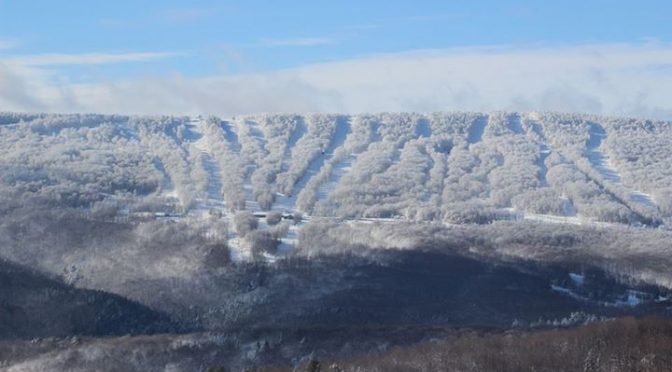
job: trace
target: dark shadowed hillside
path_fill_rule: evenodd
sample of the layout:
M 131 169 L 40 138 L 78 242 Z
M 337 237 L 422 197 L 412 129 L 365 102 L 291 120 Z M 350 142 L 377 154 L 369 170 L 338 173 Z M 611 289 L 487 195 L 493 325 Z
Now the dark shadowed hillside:
M 97 336 L 175 332 L 181 331 L 179 327 L 172 323 L 167 316 L 135 302 L 127 300 L 120 296 L 99 291 L 79 289 L 67 285 L 38 273 L 4 261 L 0 261 L 0 338 L 7 339 L 57 336 L 58 337 L 81 335 Z

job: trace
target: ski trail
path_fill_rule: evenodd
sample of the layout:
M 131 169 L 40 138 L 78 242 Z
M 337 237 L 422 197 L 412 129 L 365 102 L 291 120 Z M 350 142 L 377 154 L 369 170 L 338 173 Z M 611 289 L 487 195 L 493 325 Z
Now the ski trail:
M 547 180 L 548 168 L 546 164 L 546 160 L 553 151 L 547 143 L 549 142 L 544 131 L 543 126 L 538 123 L 539 117 L 537 113 L 534 112 L 527 115 L 526 125 L 523 129 L 527 135 L 533 139 L 539 146 L 539 156 L 536 163 L 539 168 L 539 179 L 541 187 L 551 187 Z M 562 201 L 562 212 L 564 217 L 577 217 L 577 210 L 572 200 L 568 196 L 563 194 L 560 198 Z
M 222 191 L 223 183 L 220 169 L 213 157 L 209 142 L 204 128 L 205 122 L 200 119 L 191 119 L 188 126 L 195 140 L 192 144 L 196 150 L 200 152 L 201 165 L 206 172 L 207 176 L 207 193 L 206 198 L 202 203 L 202 208 L 209 210 L 214 208 L 217 209 L 224 209 L 224 203 L 222 195 Z
M 227 143 L 232 151 L 239 154 L 241 150 L 241 147 L 238 136 L 231 125 L 230 121 L 223 121 L 219 124 L 224 133 L 224 138 L 226 139 Z
M 236 125 L 240 147 L 239 155 L 246 165 L 245 176 L 243 183 L 243 189 L 245 197 L 245 209 L 254 212 L 260 212 L 261 208 L 255 196 L 255 191 L 251 182 L 251 177 L 258 167 L 257 163 L 263 159 L 268 153 L 265 149 L 266 141 L 262 131 L 258 128 L 258 124 L 253 120 L 249 120 L 244 118 L 236 121 Z
M 292 151 L 301 138 L 303 138 L 307 133 L 307 127 L 305 122 L 305 118 L 301 117 L 298 121 L 294 130 L 288 141 L 282 161 L 280 173 L 279 171 L 278 174 L 284 174 L 290 171 L 292 159 Z M 298 193 L 293 191 L 290 195 L 285 195 L 280 192 L 276 183 L 276 195 L 275 200 L 271 209 L 274 210 L 285 211 L 289 212 L 294 210 Z M 293 188 L 296 189 L 297 185 L 296 183 Z
M 626 187 L 623 183 L 621 175 L 611 163 L 609 157 L 604 153 L 600 149 L 602 142 L 606 137 L 606 133 L 600 125 L 592 122 L 589 126 L 589 139 L 587 143 L 587 148 L 586 155 L 590 163 L 607 182 L 617 186 Z M 646 193 L 628 188 L 629 196 L 629 201 L 646 206 L 646 207 L 657 208 L 656 204 L 652 197 Z
M 153 161 L 154 166 L 162 175 L 162 181 L 159 195 L 164 196 L 170 198 L 178 199 L 176 189 L 171 177 L 159 157 L 156 157 Z
M 292 194 L 288 196 L 280 195 L 276 198 L 276 202 L 279 207 L 289 210 L 295 210 L 297 200 L 308 184 L 315 176 L 319 174 L 325 164 L 330 159 L 334 156 L 334 152 L 344 144 L 347 136 L 350 131 L 350 124 L 349 119 L 338 118 L 334 132 L 326 149 L 318 156 L 311 161 L 306 171 L 294 186 Z
M 445 172 L 445 164 L 437 164 L 437 160 L 439 161 L 442 159 L 435 159 L 433 155 L 425 151 L 425 156 L 428 158 L 429 166 L 425 169 L 424 176 L 422 183 L 424 190 L 419 200 L 425 204 L 429 203 L 432 198 L 434 194 L 434 190 L 431 186 L 433 179 L 433 174 L 437 167 L 442 168 Z
M 316 177 L 311 181 L 315 197 L 314 201 L 311 205 L 312 210 L 318 205 L 322 205 L 329 202 L 332 195 L 338 188 L 343 178 L 349 175 L 353 168 L 359 160 L 359 156 L 367 152 L 372 144 L 382 141 L 383 137 L 380 132 L 380 121 L 371 122 L 367 119 L 361 120 L 363 118 L 350 116 L 348 119 L 350 129 L 346 139 L 341 147 L 331 159 L 327 163 Z M 368 133 L 364 134 L 361 129 L 367 127 Z M 367 139 L 363 147 L 362 141 L 365 137 Z
M 204 232 L 206 236 L 218 239 L 220 232 L 213 227 L 213 218 L 219 214 L 229 227 L 233 226 L 233 216 L 225 210 L 226 205 L 223 195 L 224 181 L 221 169 L 211 145 L 210 139 L 207 135 L 208 131 L 203 121 L 198 119 L 192 119 L 188 125 L 189 132 L 188 137 L 192 142 L 193 147 L 199 152 L 201 163 L 208 176 L 207 198 L 200 207 L 200 222 L 205 228 Z M 252 260 L 252 254 L 249 248 L 238 235 L 233 228 L 228 228 L 226 232 L 226 243 L 229 249 L 229 256 L 232 263 L 237 264 Z M 220 139 L 226 141 L 226 145 L 231 154 L 239 156 L 242 147 L 239 142 L 238 137 L 229 121 L 223 121 L 218 123 L 223 135 Z M 211 215 L 212 210 L 216 210 L 218 214 Z
M 351 170 L 352 166 L 356 159 L 358 154 L 349 154 L 343 159 L 339 161 L 334 164 L 330 173 L 328 180 L 320 185 L 317 189 L 317 201 L 326 200 L 331 192 L 334 190 L 344 175 L 345 175 Z
M 382 138 L 378 132 L 378 126 L 375 125 L 370 128 L 371 131 L 369 135 L 370 141 L 367 143 L 367 147 L 363 150 L 355 153 L 351 152 L 340 157 L 331 162 L 329 172 L 326 181 L 322 183 L 318 186 L 316 194 L 317 198 L 316 203 L 327 200 L 332 192 L 336 189 L 342 178 L 350 172 L 354 164 L 362 153 L 366 151 L 371 144 L 382 140 Z M 352 132 L 352 117 L 349 123 Z M 347 138 L 345 142 L 349 141 Z
M 434 144 L 434 151 L 428 151 L 432 160 L 432 167 L 429 172 L 429 177 L 428 182 L 432 188 L 430 190 L 430 194 L 426 201 L 426 202 L 431 203 L 434 208 L 442 205 L 443 195 L 443 191 L 445 187 L 445 180 L 449 174 L 449 167 L 448 165 L 450 153 L 452 148 L 447 150 L 442 148 L 436 144 Z
M 543 127 L 536 122 L 527 122 L 528 127 L 523 129 L 520 116 L 517 117 L 518 124 L 517 126 L 521 133 L 525 134 L 533 140 L 539 147 L 539 156 L 537 157 L 536 164 L 539 169 L 538 177 L 541 187 L 549 187 L 547 179 L 548 168 L 545 162 L 548 157 L 552 152 L 551 148 L 547 145 L 547 139 L 543 131 Z M 535 116 L 531 114 L 528 119 L 534 120 Z
M 288 142 L 285 148 L 285 152 L 282 160 L 281 169 L 279 173 L 283 173 L 287 172 L 290 168 L 292 157 L 292 150 L 296 145 L 299 140 L 306 134 L 307 128 L 305 123 L 305 119 L 303 117 L 298 120 L 295 128 L 288 140 Z
M 209 152 L 201 152 L 201 158 L 202 164 L 208 175 L 208 198 L 206 204 L 207 207 L 211 207 L 224 208 L 224 203 L 221 196 L 223 184 L 221 175 L 219 168 Z

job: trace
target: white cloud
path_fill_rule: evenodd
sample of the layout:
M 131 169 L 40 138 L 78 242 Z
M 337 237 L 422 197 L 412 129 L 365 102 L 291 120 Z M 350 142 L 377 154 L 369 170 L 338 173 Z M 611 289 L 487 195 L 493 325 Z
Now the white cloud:
M 0 104 L 4 109 L 117 113 L 217 114 L 222 115 L 268 111 L 279 112 L 315 111 L 344 112 L 466 110 L 480 111 L 503 110 L 547 110 L 650 117 L 672 119 L 672 100 L 668 99 L 672 86 L 672 45 L 659 43 L 611 44 L 569 46 L 489 47 L 423 51 L 373 56 L 331 63 L 312 65 L 268 73 L 200 78 L 169 77 L 84 84 L 53 84 L 54 78 L 36 65 L 13 70 L 0 84 L 15 84 L 23 89 L 14 90 L 6 87 L 0 91 Z
M 268 39 L 262 40 L 261 44 L 262 46 L 277 47 L 289 47 L 294 46 L 301 47 L 318 46 L 325 45 L 334 44 L 338 41 L 334 38 L 318 37 L 308 37 L 304 38 L 275 39 Z

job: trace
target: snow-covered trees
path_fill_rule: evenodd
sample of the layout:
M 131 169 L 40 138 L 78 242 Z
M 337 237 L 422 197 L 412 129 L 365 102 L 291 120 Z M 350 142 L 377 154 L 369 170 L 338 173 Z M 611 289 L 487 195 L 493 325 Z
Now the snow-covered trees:
M 237 234 L 244 237 L 249 233 L 257 229 L 258 221 L 255 216 L 251 213 L 247 211 L 240 211 L 235 214 L 234 219 L 234 224 Z
M 503 211 L 596 219 L 602 221 L 654 224 L 672 217 L 672 127 L 669 123 L 565 114 L 496 112 L 488 114 L 462 113 L 335 115 L 245 115 L 226 122 L 218 118 L 142 117 L 87 115 L 41 115 L 0 114 L 0 193 L 38 199 L 48 204 L 88 208 L 96 202 L 115 199 L 136 205 L 127 210 L 188 212 L 204 206 L 203 200 L 218 199 L 219 206 L 229 211 L 254 210 L 302 211 L 310 215 L 340 217 L 391 217 L 415 220 L 480 220 L 457 216 L 470 215 L 481 209 L 484 215 L 499 218 Z

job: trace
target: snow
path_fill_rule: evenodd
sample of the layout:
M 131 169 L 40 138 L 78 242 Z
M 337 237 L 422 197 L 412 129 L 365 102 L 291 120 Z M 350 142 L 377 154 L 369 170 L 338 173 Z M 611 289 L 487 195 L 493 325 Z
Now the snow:
M 245 209 L 252 212 L 261 212 L 261 208 L 259 204 L 254 196 L 253 186 L 247 181 L 243 187 L 245 194 Z
M 353 154 L 346 157 L 342 160 L 334 164 L 331 173 L 330 173 L 328 181 L 319 186 L 317 192 L 317 197 L 318 201 L 326 200 L 330 194 L 334 191 L 336 187 L 344 175 L 346 175 L 351 169 L 353 164 L 357 157 L 357 156 Z
M 576 225 L 586 225 L 589 221 L 576 216 L 562 216 L 539 214 L 523 212 L 522 219 L 527 220 L 536 221 L 548 223 L 569 224 Z
M 157 170 L 162 174 L 162 181 L 160 191 L 160 195 L 172 199 L 178 199 L 177 192 L 170 176 L 163 165 L 158 157 L 154 159 L 154 165 Z
M 227 243 L 230 253 L 230 258 L 233 263 L 238 264 L 244 262 L 248 262 L 252 260 L 253 256 L 251 250 L 239 237 L 235 236 L 229 239 Z
M 192 144 L 195 149 L 200 152 L 201 165 L 208 175 L 208 186 L 206 199 L 201 201 L 199 208 L 205 210 L 217 209 L 219 210 L 224 209 L 224 202 L 222 194 L 222 180 L 221 171 L 213 158 L 211 149 L 204 128 L 205 122 L 199 118 L 192 118 L 188 126 L 190 130 L 195 136 L 196 140 Z
M 570 289 L 556 285 L 551 285 L 551 290 L 568 296 L 578 300 L 585 300 L 585 298 L 574 292 Z
M 225 204 L 222 193 L 222 178 L 221 171 L 217 163 L 214 159 L 204 128 L 205 122 L 199 118 L 192 118 L 188 126 L 192 134 L 192 145 L 200 154 L 201 163 L 208 176 L 208 186 L 206 200 L 200 200 L 196 210 L 191 211 L 200 221 L 205 226 L 209 225 L 210 211 L 215 210 L 222 214 L 231 227 L 232 225 L 232 216 L 226 211 Z M 227 244 L 229 248 L 231 262 L 238 263 L 252 260 L 252 254 L 251 250 L 237 235 L 231 228 L 227 235 Z M 253 211 L 259 210 L 258 203 L 254 200 L 246 200 L 246 208 Z M 245 185 L 247 197 L 252 194 L 250 185 Z M 215 232 L 208 229 L 205 233 L 206 237 L 211 237 Z
M 509 214 L 514 219 L 518 219 L 541 222 L 543 223 L 564 224 L 587 226 L 606 227 L 613 226 L 616 224 L 603 222 L 592 219 L 586 218 L 575 213 L 572 214 L 569 209 L 567 215 L 561 216 L 555 215 L 531 213 L 523 211 L 519 211 L 513 208 L 504 208 L 503 210 Z
M 606 137 L 606 133 L 602 127 L 596 124 L 590 124 L 590 136 L 587 145 L 587 150 L 586 154 L 587 158 L 592 165 L 607 182 L 619 186 L 626 187 L 622 181 L 622 177 L 607 155 L 600 150 L 602 142 Z M 631 202 L 637 203 L 652 208 L 657 208 L 656 204 L 651 195 L 637 190 L 629 190 L 630 194 L 629 198 Z
M 286 237 L 282 238 L 277 250 L 278 255 L 282 255 L 282 256 L 290 254 L 298 245 L 298 234 L 300 226 L 304 225 L 307 222 L 303 221 L 298 224 L 292 224 L 289 229 L 288 233 Z
M 366 138 L 366 132 L 353 119 L 339 119 L 334 126 L 324 126 L 330 135 L 322 131 L 317 146 L 315 140 L 309 147 L 302 147 L 306 136 L 312 136 L 303 118 L 298 118 L 292 133 L 269 132 L 272 127 L 252 119 L 238 118 L 231 121 L 220 121 L 219 128 L 205 127 L 212 124 L 198 117 L 189 119 L 185 137 L 175 136 L 175 141 L 189 153 L 194 164 L 188 164 L 200 183 L 202 195 L 188 195 L 196 198 L 196 207 L 188 212 L 188 217 L 202 218 L 198 223 L 209 224 L 213 210 L 232 226 L 232 217 L 223 198 L 222 191 L 227 179 L 222 170 L 228 164 L 214 154 L 210 144 L 219 145 L 208 138 L 209 133 L 215 135 L 214 129 L 220 129 L 234 158 L 238 156 L 245 158 L 239 163 L 246 166 L 246 178 L 243 183 L 246 211 L 261 212 L 251 180 L 251 175 L 256 167 L 261 167 L 267 158 L 272 158 L 273 171 L 283 175 L 305 169 L 302 176 L 290 180 L 295 181 L 292 192 L 287 195 L 277 192 L 271 210 L 293 213 L 297 210 L 297 201 L 302 193 L 315 192 L 316 202 L 328 207 L 329 198 L 351 171 L 366 165 L 362 155 L 368 151 L 381 152 L 380 160 L 388 169 L 392 167 L 391 174 L 404 176 L 408 162 L 400 162 L 402 151 L 410 139 L 405 137 L 429 138 L 428 141 L 411 141 L 415 147 L 434 143 L 432 129 L 439 134 L 440 128 L 432 128 L 428 120 L 418 119 L 414 128 L 404 127 L 404 136 L 389 135 L 396 132 L 383 127 L 383 137 L 379 131 L 380 123 L 371 124 L 370 138 Z M 656 208 L 654 200 L 646 193 L 625 186 L 621 175 L 603 150 L 606 133 L 599 124 L 591 124 L 585 154 L 590 164 L 599 174 L 600 181 L 628 190 L 631 202 Z M 531 131 L 527 132 L 529 122 L 521 122 L 521 115 L 507 115 L 505 136 L 533 134 L 528 144 L 538 147 L 536 159 L 527 160 L 536 164 L 539 182 L 530 187 L 550 187 L 546 179 L 548 168 L 546 160 L 554 151 L 561 155 L 564 150 L 554 142 L 552 151 L 540 123 L 532 123 Z M 509 208 L 505 209 L 501 217 L 544 223 L 601 226 L 615 226 L 579 215 L 571 199 L 564 194 L 561 198 L 563 208 L 559 215 L 530 213 Z M 469 125 L 466 136 L 469 145 L 478 143 L 482 146 L 491 146 L 490 135 L 497 136 L 496 131 L 483 138 L 488 125 L 495 125 L 495 116 L 481 116 L 476 120 L 465 121 L 460 131 Z M 173 171 L 157 157 L 153 165 L 163 175 L 158 195 L 167 198 L 177 198 L 177 191 L 169 171 Z M 233 262 L 242 262 L 253 259 L 246 242 L 230 231 L 227 236 Z M 292 251 L 298 242 L 298 233 L 305 221 L 290 227 L 287 237 L 282 237 L 276 256 L 280 257 Z M 398 218 L 355 218 L 338 220 L 351 224 L 397 223 L 407 220 Z M 580 274 L 571 273 L 570 278 L 579 286 L 583 279 Z M 154 216 L 160 220 L 175 221 L 181 216 Z M 440 192 L 423 195 L 424 201 L 432 201 L 431 196 L 441 197 Z M 174 176 L 181 194 L 185 185 L 181 178 Z M 447 168 L 454 159 L 444 153 Z M 526 118 L 535 120 L 541 117 L 532 112 Z M 372 150 L 370 145 L 377 141 L 384 141 Z M 265 223 L 260 223 L 260 230 L 268 228 Z M 390 214 L 404 214 L 399 209 Z M 293 162 L 298 160 L 301 155 L 298 168 Z M 524 141 L 523 136 L 516 136 L 517 140 Z M 187 188 L 186 192 L 193 192 L 194 188 Z M 395 125 L 393 121 L 383 125 Z M 211 139 L 220 142 L 221 137 Z M 415 131 L 407 136 L 409 129 Z
M 350 125 L 349 121 L 338 121 L 333 135 L 327 148 L 317 157 L 311 161 L 308 168 L 304 174 L 295 185 L 291 196 L 279 195 L 274 204 L 277 205 L 277 209 L 292 211 L 296 210 L 296 200 L 311 179 L 320 173 L 324 165 L 327 161 L 333 157 L 335 151 L 341 147 L 344 143 L 350 130 Z
M 282 161 L 280 174 L 285 173 L 290 169 L 292 149 L 293 149 L 298 141 L 307 133 L 307 129 L 304 120 L 299 120 L 296 125 L 296 127 L 289 138 Z M 294 210 L 295 208 L 298 192 L 293 192 L 292 195 L 286 195 L 278 192 L 272 206 L 272 210 L 285 211 L 289 212 Z M 297 190 L 297 185 L 294 185 L 294 189 Z M 299 187 L 304 188 L 305 183 Z M 299 179 L 299 183 L 303 182 Z
M 290 196 L 277 193 L 271 210 L 294 213 L 298 196 L 315 176 L 330 169 L 325 182 L 317 186 L 317 202 L 326 200 L 344 176 L 349 173 L 360 154 L 356 153 L 335 156 L 337 150 L 345 144 L 350 130 L 350 123 L 341 121 L 337 125 L 326 149 L 312 160 L 303 176 L 298 179 Z M 231 223 L 231 216 L 227 213 L 222 195 L 222 173 L 212 154 L 202 118 L 190 119 L 189 125 L 191 144 L 199 154 L 201 165 L 208 175 L 207 195 L 204 200 L 200 200 L 196 212 L 204 218 L 209 217 L 205 212 L 214 209 L 221 211 L 224 218 Z M 564 196 L 564 215 L 560 216 L 522 212 L 509 208 L 505 210 L 514 218 L 545 223 L 606 226 L 611 224 L 596 221 L 579 216 L 571 200 Z M 587 154 L 589 161 L 608 182 L 622 185 L 621 176 L 611 164 L 608 157 L 599 149 L 605 135 L 601 127 L 591 128 Z M 263 134 L 254 121 L 236 122 L 237 128 L 223 122 L 222 127 L 226 137 L 239 153 L 241 149 L 238 134 L 246 136 L 264 149 L 266 140 Z M 277 253 L 273 255 L 267 254 L 266 261 L 271 262 L 290 253 L 298 245 L 298 234 L 301 226 L 307 222 L 303 221 L 290 227 L 287 236 L 281 238 Z M 231 260 L 236 263 L 245 262 L 253 259 L 250 247 L 232 231 L 227 236 L 231 254 Z M 305 123 L 300 122 L 290 136 L 281 162 L 281 173 L 290 170 L 292 148 L 307 132 Z M 474 122 L 469 129 L 467 141 L 471 144 L 481 141 L 489 119 L 484 117 Z M 537 160 L 541 185 L 547 187 L 545 161 L 552 151 L 545 143 L 539 143 L 539 156 Z M 262 212 L 254 196 L 254 191 L 248 179 L 244 185 L 246 209 L 253 212 Z M 404 220 L 396 218 L 356 218 L 343 220 L 349 224 L 397 223 Z M 175 189 L 167 173 L 163 172 L 164 176 L 162 187 L 162 195 L 169 197 L 176 197 Z M 647 194 L 633 190 L 631 196 L 634 202 L 650 205 L 654 205 L 652 199 Z M 415 133 L 421 137 L 431 137 L 431 129 L 426 121 L 419 120 Z M 522 133 L 522 127 L 519 119 L 512 118 L 508 124 L 513 133 Z M 583 284 L 584 278 L 582 274 L 569 273 L 571 280 L 578 286 Z M 392 165 L 399 163 L 400 148 L 396 148 L 392 157 Z M 267 228 L 266 224 L 261 221 L 259 229 Z M 570 291 L 558 286 L 555 291 Z M 162 164 L 156 164 L 158 170 L 162 169 Z M 629 302 L 635 301 L 630 297 Z M 239 127 L 245 125 L 244 129 Z
M 573 283 L 577 286 L 581 286 L 584 284 L 585 280 L 585 275 L 581 274 L 573 273 L 569 273 L 569 276 Z
M 625 300 L 618 300 L 611 304 L 612 306 L 623 307 L 635 307 L 644 304 L 649 294 L 639 291 L 630 289 L 626 291 L 624 296 Z
M 544 144 L 540 144 L 539 154 L 540 154 L 537 160 L 537 165 L 540 169 L 538 178 L 539 178 L 542 187 L 548 187 L 547 177 L 548 168 L 545 163 L 547 157 L 550 155 L 551 151 L 548 146 Z

